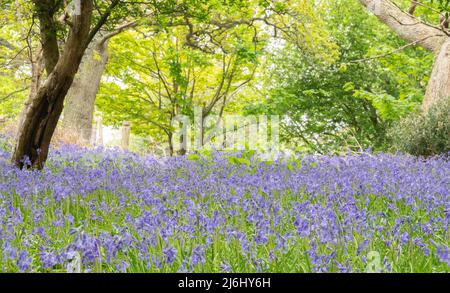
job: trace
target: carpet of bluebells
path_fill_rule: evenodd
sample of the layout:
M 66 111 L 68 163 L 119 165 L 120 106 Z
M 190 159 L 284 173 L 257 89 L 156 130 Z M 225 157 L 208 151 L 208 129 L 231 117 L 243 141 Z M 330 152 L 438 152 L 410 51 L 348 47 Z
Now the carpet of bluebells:
M 337 156 L 307 156 L 264 161 L 249 153 L 238 155 L 214 154 L 167 158 L 145 157 L 116 150 L 89 150 L 66 146 L 54 151 L 44 171 L 21 171 L 10 165 L 10 145 L 0 138 L 0 271 L 7 272 L 450 272 L 450 266 L 450 161 L 444 156 L 424 160 L 402 155 L 372 154 Z

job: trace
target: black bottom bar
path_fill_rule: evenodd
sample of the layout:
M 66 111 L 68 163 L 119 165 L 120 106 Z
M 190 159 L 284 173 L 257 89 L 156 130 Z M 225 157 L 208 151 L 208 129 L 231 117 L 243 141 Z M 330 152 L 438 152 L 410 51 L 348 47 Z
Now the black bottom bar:
M 447 289 L 450 279 L 450 274 L 0 274 L 0 292 L 8 292 L 4 289 L 29 289 L 33 290 L 40 289 L 47 291 L 57 290 L 63 293 L 65 289 L 76 290 L 108 290 L 126 290 L 123 292 L 133 292 L 137 289 L 141 292 L 151 292 L 156 289 L 167 290 L 204 292 L 217 291 L 221 292 L 252 291 L 274 291 L 296 289 L 296 292 L 316 292 L 311 290 L 341 290 L 388 290 L 409 289 L 422 290 Z

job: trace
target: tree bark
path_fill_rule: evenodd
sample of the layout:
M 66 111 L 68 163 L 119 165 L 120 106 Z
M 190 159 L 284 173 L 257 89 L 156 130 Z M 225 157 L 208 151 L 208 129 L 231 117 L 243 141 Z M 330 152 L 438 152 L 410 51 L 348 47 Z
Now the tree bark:
M 81 14 L 72 16 L 72 26 L 69 31 L 64 50 L 61 56 L 54 49 L 54 45 L 55 38 L 47 34 L 56 34 L 54 27 L 47 27 L 47 18 L 43 25 L 39 26 L 41 30 L 46 30 L 40 34 L 45 37 L 47 41 L 42 43 L 46 68 L 48 77 L 35 96 L 26 110 L 23 121 L 19 127 L 16 145 L 12 160 L 18 167 L 22 168 L 29 164 L 34 168 L 41 169 L 46 161 L 48 154 L 50 142 L 63 108 L 65 97 L 71 85 L 89 41 L 91 20 L 93 5 L 92 0 L 81 1 Z M 46 1 L 36 1 L 34 3 L 39 13 L 44 13 L 45 5 Z M 58 60 L 52 69 L 51 67 L 55 59 L 55 56 L 48 56 L 49 52 L 53 52 L 53 54 L 58 54 Z M 30 162 L 23 161 L 26 156 Z
M 89 48 L 86 52 L 78 73 L 67 95 L 67 101 L 65 107 L 63 121 L 63 127 L 71 131 L 75 131 L 83 141 L 90 143 L 92 136 L 92 125 L 95 108 L 95 100 L 100 84 L 102 76 L 109 58 L 108 53 L 108 40 L 102 40 L 93 44 L 93 48 Z
M 55 19 L 55 14 L 59 7 L 56 2 L 47 0 L 40 1 L 38 0 L 32 0 L 35 4 L 37 15 L 39 19 L 40 27 L 40 34 L 42 46 L 44 48 L 43 53 L 45 68 L 48 76 L 52 72 L 56 65 L 60 57 L 59 53 L 59 49 L 57 35 L 57 27 Z
M 170 131 L 168 134 L 167 132 L 168 137 L 169 151 L 169 156 L 171 156 L 171 158 L 174 154 L 173 136 L 173 135 Z
M 428 25 L 412 15 L 402 10 L 390 0 L 359 0 L 366 8 L 377 16 L 377 18 L 388 26 L 402 38 L 407 41 L 419 45 L 435 54 L 436 58 L 434 66 L 422 105 L 423 111 L 427 112 L 430 106 L 443 98 L 450 97 L 450 39 L 446 32 L 436 26 Z
M 19 126 L 22 125 L 28 108 L 31 104 L 39 89 L 41 85 L 43 70 L 44 65 L 42 48 L 40 45 L 37 50 L 36 54 L 32 54 L 31 47 L 30 50 L 31 76 L 31 82 L 30 91 L 27 100 L 24 102 L 22 110 L 19 116 L 18 123 Z
M 440 52 L 436 57 L 434 65 L 427 88 L 425 96 L 423 103 L 423 109 L 425 112 L 429 110 L 430 106 L 442 99 L 450 97 L 450 38 L 442 47 Z

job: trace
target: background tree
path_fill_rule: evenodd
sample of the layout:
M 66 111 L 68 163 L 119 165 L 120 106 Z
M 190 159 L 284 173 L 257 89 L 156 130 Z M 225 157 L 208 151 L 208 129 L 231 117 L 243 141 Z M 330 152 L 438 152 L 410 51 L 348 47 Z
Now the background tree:
M 315 54 L 294 51 L 289 43 L 273 52 L 268 72 L 266 74 L 267 81 L 261 88 L 266 89 L 268 98 L 262 103 L 256 103 L 246 109 L 250 113 L 265 113 L 282 115 L 286 117 L 282 122 L 282 136 L 285 142 L 298 150 L 323 153 L 350 148 L 356 150 L 364 149 L 369 147 L 380 148 L 384 146 L 386 129 L 391 124 L 415 109 L 421 103 L 432 62 L 432 55 L 422 49 L 409 47 L 399 51 L 394 51 L 407 44 L 388 29 L 380 27 L 376 19 L 369 16 L 356 1 L 341 0 L 330 2 L 326 2 L 317 8 L 324 16 L 324 21 L 333 41 L 338 47 L 338 58 L 325 62 L 322 56 L 328 51 L 315 51 Z
M 405 9 L 394 2 L 389 0 L 359 0 L 362 4 L 401 37 L 412 44 L 419 45 L 435 54 L 436 58 L 423 103 L 423 110 L 426 112 L 432 104 L 450 95 L 450 42 L 448 24 L 449 11 L 450 11 L 449 1 L 444 0 L 428 1 L 401 1 Z M 428 18 L 423 19 L 418 16 L 424 9 L 433 12 L 434 16 L 433 22 Z
M 104 71 L 109 59 L 109 53 L 108 46 L 110 39 L 128 29 L 137 25 L 139 21 L 131 21 L 121 25 L 113 31 L 109 32 L 100 32 L 85 52 L 80 68 L 67 95 L 63 117 L 63 128 L 67 130 L 75 132 L 83 141 L 90 142 L 92 135 L 92 126 L 95 109 L 95 101 Z
M 171 120 L 180 113 L 192 118 L 195 106 L 203 107 L 201 126 L 211 115 L 250 113 L 285 114 L 282 133 L 286 142 L 303 150 L 318 152 L 339 151 L 344 148 L 361 149 L 369 146 L 384 149 L 386 129 L 407 114 L 415 111 L 420 103 L 424 109 L 448 94 L 448 67 L 447 48 L 449 4 L 445 1 L 359 1 L 388 26 L 383 26 L 358 2 L 346 0 L 328 1 L 234 0 L 174 0 L 135 2 L 115 0 L 83 2 L 82 15 L 74 15 L 73 1 L 51 0 L 6 0 L 1 3 L 0 19 L 3 29 L 0 33 L 0 121 L 19 115 L 19 128 L 13 161 L 21 168 L 28 162 L 33 168 L 43 168 L 52 137 L 64 108 L 64 127 L 73 129 L 86 140 L 90 139 L 96 101 L 108 124 L 118 125 L 124 120 L 132 120 L 134 133 L 145 137 L 152 136 L 157 144 L 167 143 L 173 152 L 174 131 Z M 25 102 L 22 111 L 17 106 Z
M 227 100 L 235 96 L 241 88 L 250 82 L 254 75 L 257 59 L 257 47 L 261 45 L 255 44 L 252 39 L 253 35 L 245 40 L 245 33 L 235 34 L 233 41 L 229 36 L 226 51 L 214 53 L 206 52 L 187 46 L 183 46 L 183 42 L 186 32 L 184 28 L 171 28 L 157 33 L 153 33 L 151 37 L 141 36 L 131 32 L 124 35 L 112 45 L 115 52 L 113 59 L 109 66 L 108 82 L 104 83 L 98 104 L 106 122 L 117 125 L 124 121 L 132 121 L 135 129 L 135 133 L 145 136 L 152 134 L 158 137 L 165 136 L 172 155 L 174 150 L 173 141 L 174 130 L 171 124 L 173 118 L 179 115 L 186 115 L 193 119 L 194 107 L 198 106 L 203 108 L 203 119 L 214 113 L 221 115 L 224 110 Z M 117 86 L 117 82 L 122 83 L 123 87 Z
M 308 50 L 312 52 L 318 47 L 333 50 L 333 44 L 328 42 L 313 6 L 304 4 L 300 6 L 285 2 L 274 1 L 265 3 L 271 5 L 259 7 L 257 2 L 247 2 L 245 6 L 229 7 L 223 6 L 210 12 L 207 21 L 186 17 L 178 21 L 173 20 L 160 29 L 139 27 L 138 33 L 130 32 L 123 35 L 112 42 L 113 57 L 108 68 L 107 81 L 102 88 L 98 105 L 106 123 L 118 126 L 124 119 L 133 121 L 133 132 L 146 137 L 150 134 L 158 139 L 164 137 L 169 146 L 169 152 L 173 154 L 173 129 L 170 121 L 179 114 L 187 115 L 193 119 L 194 106 L 203 108 L 201 125 L 212 113 L 220 117 L 227 109 L 228 103 L 233 103 L 233 114 L 237 112 L 248 99 L 239 93 L 248 86 L 257 73 L 257 65 L 264 60 L 265 51 L 270 48 L 269 43 L 276 40 L 288 39 L 293 45 L 293 50 Z M 203 136 L 207 127 L 201 127 Z M 325 56 L 330 57 L 329 51 Z M 300 23 L 306 25 L 301 28 Z

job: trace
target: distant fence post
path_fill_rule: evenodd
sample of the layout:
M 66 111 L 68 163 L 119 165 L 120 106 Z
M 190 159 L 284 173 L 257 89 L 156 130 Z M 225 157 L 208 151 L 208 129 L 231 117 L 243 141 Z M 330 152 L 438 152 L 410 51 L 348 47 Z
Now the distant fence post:
M 97 120 L 96 138 L 96 144 L 102 146 L 103 146 L 103 129 L 102 118 L 100 115 Z
M 131 126 L 131 122 L 127 121 L 124 121 L 122 125 L 122 143 L 121 141 L 122 148 L 123 150 L 127 150 L 129 149 L 130 135 Z

